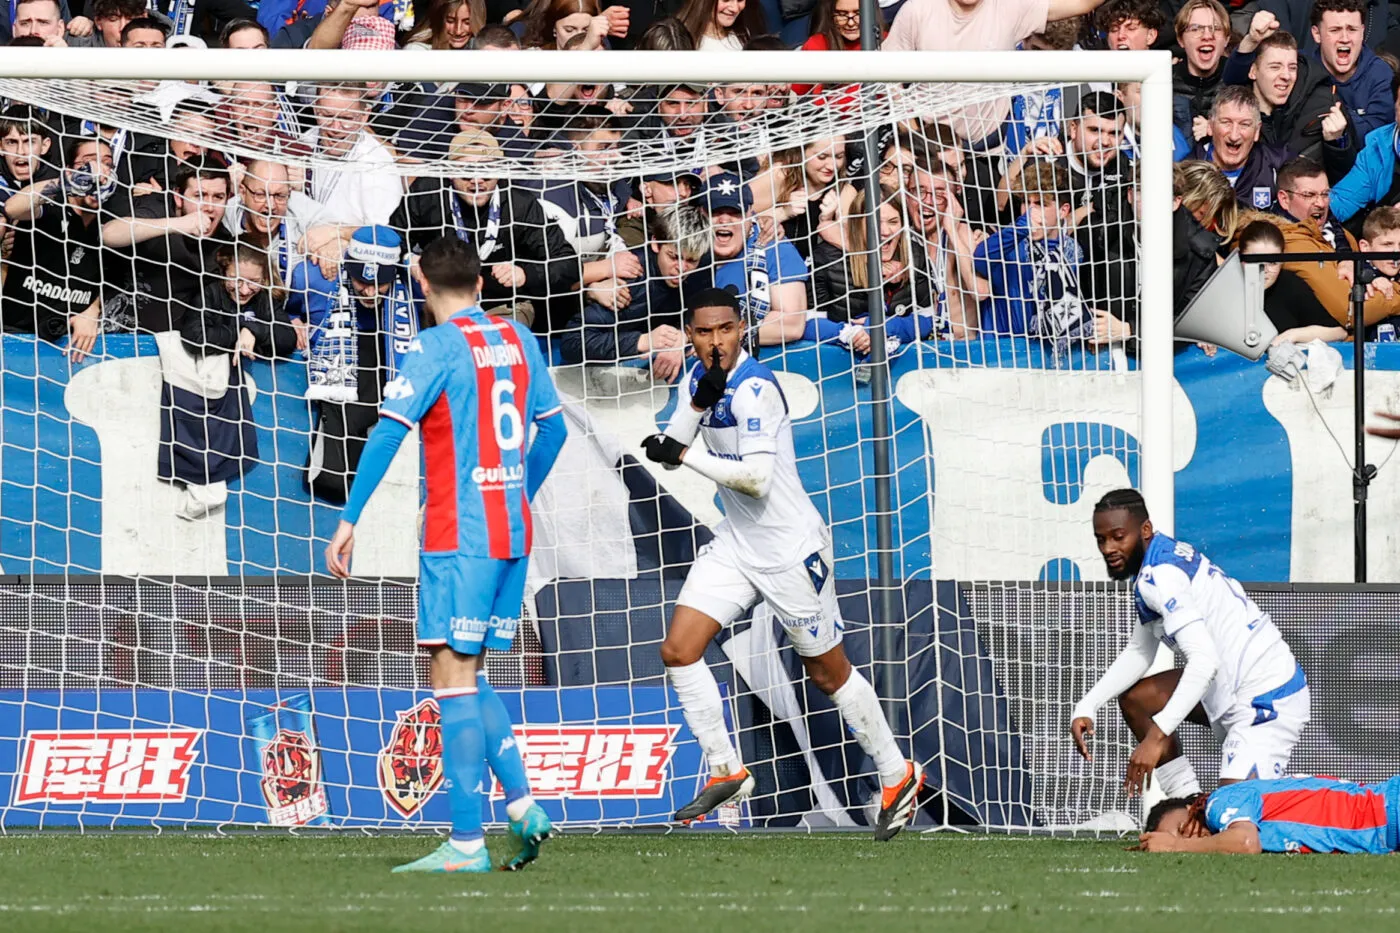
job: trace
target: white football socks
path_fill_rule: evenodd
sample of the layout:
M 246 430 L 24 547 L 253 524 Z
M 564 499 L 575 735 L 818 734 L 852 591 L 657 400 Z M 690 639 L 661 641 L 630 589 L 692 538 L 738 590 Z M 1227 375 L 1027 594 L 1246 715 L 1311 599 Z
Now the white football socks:
M 731 741 L 724 720 L 722 701 L 718 685 L 704 659 L 692 664 L 666 668 L 666 673 L 681 703 L 685 720 L 701 747 L 711 768 L 712 775 L 719 777 L 734 774 L 742 770 L 742 765 Z
M 1190 760 L 1184 755 L 1157 767 L 1153 772 L 1158 789 L 1168 798 L 1182 798 L 1198 794 L 1202 791 Z
M 883 786 L 892 787 L 903 781 L 907 773 L 907 763 L 895 740 L 881 707 L 879 699 L 870 683 L 854 667 L 844 685 L 830 696 L 860 746 L 874 761 Z
M 508 803 L 506 807 L 508 818 L 513 821 L 520 821 L 534 802 L 532 796 L 527 795 Z
M 449 840 L 454 849 L 465 855 L 472 855 L 484 847 L 484 840 L 481 838 L 464 840 L 452 839 Z

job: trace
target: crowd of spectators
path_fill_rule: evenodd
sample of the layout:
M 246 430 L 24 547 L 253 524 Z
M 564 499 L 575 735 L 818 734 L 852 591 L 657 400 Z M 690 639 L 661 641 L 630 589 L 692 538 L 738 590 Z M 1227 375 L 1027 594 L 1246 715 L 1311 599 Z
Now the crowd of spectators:
M 1136 180 L 1141 94 L 1137 84 L 1077 84 L 955 103 L 882 130 L 874 145 L 877 203 L 864 191 L 865 141 L 852 135 L 786 143 L 794 112 L 855 105 L 855 89 L 736 81 L 712 85 L 287 83 L 268 81 L 135 84 L 121 105 L 140 118 L 136 130 L 14 99 L 0 113 L 0 217 L 4 258 L 0 310 L 5 330 L 63 342 L 78 361 L 107 333 L 175 334 L 191 368 L 206 420 L 219 391 L 240 392 L 239 359 L 304 360 L 322 442 L 307 483 L 332 499 L 345 490 L 316 471 L 351 472 L 380 396 L 422 321 L 411 257 L 439 235 L 472 241 L 484 261 L 483 305 L 532 327 L 557 362 L 628 368 L 670 382 L 687 358 L 680 316 L 687 292 L 715 284 L 742 299 L 754 347 L 816 340 L 867 357 L 871 309 L 884 304 L 889 352 L 928 341 L 1018 340 L 1061 366 L 1076 353 L 1110 351 L 1117 365 L 1136 352 L 1139 296 Z M 1174 50 L 1175 271 L 1180 308 L 1232 248 L 1307 250 L 1399 242 L 1395 59 L 1388 54 L 1390 6 L 1358 0 L 1252 0 L 1228 8 L 1213 0 L 896 0 L 879 4 L 882 48 L 900 50 Z M 685 52 L 860 48 L 861 12 L 858 0 L 711 0 L 602 6 L 598 0 L 328 0 L 196 1 L 149 7 L 140 0 L 12 0 L 0 40 L 16 46 L 118 47 L 183 54 L 202 47 L 444 51 L 649 49 Z M 1268 311 L 1291 337 L 1345 338 L 1350 264 L 1295 263 L 1271 272 Z M 1383 278 L 1371 288 L 1368 325 L 1400 311 L 1400 298 Z M 866 219 L 873 212 L 880 240 L 870 243 Z

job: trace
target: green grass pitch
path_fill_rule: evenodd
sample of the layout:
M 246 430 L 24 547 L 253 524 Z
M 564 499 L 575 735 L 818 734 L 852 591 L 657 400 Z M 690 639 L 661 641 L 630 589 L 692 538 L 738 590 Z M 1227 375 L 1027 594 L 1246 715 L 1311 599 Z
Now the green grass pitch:
M 128 931 L 361 931 L 418 933 L 559 930 L 579 933 L 637 931 L 826 931 L 895 930 L 1174 933 L 1400 930 L 1400 860 L 1385 857 L 1329 856 L 1190 857 L 1126 852 L 1126 842 L 972 837 L 908 832 L 888 845 L 855 835 L 567 835 L 548 844 L 540 861 L 522 873 L 454 876 L 390 876 L 389 867 L 427 852 L 437 841 L 423 836 L 220 837 L 196 834 L 0 837 L 0 930 L 117 933 Z M 497 855 L 507 847 L 501 836 L 488 840 Z

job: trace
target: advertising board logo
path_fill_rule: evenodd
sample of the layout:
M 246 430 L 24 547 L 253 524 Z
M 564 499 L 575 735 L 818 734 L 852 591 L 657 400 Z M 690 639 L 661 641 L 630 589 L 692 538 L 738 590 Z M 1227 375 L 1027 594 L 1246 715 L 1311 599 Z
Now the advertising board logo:
M 664 795 L 679 726 L 522 726 L 514 730 L 534 797 L 544 799 L 575 798 L 660 798 Z M 381 790 L 389 804 L 405 818 L 417 813 L 443 783 L 441 726 L 438 703 L 430 697 L 400 713 L 386 745 L 380 752 L 378 771 Z M 493 788 L 493 796 L 499 798 L 505 793 L 498 783 Z
M 385 799 L 401 816 L 408 817 L 416 813 L 443 783 L 442 744 L 439 708 L 435 699 L 429 698 L 400 713 L 386 745 L 379 754 L 378 767 L 379 784 Z
M 516 734 L 530 781 L 532 796 L 539 798 L 616 797 L 639 798 L 658 798 L 664 795 L 678 725 L 607 727 L 532 726 L 517 729 Z M 493 793 L 499 797 L 503 792 L 498 785 Z
M 15 796 L 15 804 L 44 803 L 174 803 L 186 800 L 191 768 L 198 754 L 195 748 L 203 730 L 176 729 L 170 730 L 36 731 L 27 732 Z
M 268 808 L 269 822 L 275 825 L 301 825 L 327 813 L 328 806 L 321 780 L 321 765 L 319 751 L 306 732 L 280 728 L 263 746 L 261 756 L 262 778 L 259 783 Z

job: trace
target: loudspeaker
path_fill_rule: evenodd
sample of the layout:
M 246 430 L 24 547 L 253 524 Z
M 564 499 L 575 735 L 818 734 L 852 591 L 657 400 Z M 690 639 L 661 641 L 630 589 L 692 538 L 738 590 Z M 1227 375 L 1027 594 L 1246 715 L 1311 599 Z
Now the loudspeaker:
M 1207 342 L 1232 351 L 1250 360 L 1258 360 L 1265 354 L 1278 331 L 1264 312 L 1263 268 L 1261 263 L 1242 263 L 1237 251 L 1216 271 L 1175 321 L 1174 332 L 1178 339 Z

